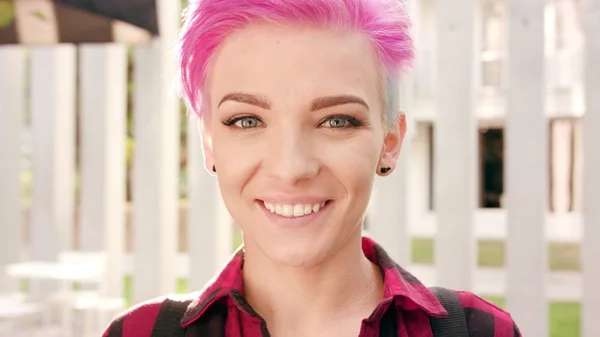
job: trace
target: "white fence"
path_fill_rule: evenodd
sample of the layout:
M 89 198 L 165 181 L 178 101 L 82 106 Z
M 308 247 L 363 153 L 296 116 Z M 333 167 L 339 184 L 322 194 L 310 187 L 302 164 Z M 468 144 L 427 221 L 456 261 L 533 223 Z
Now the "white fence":
M 527 336 L 549 336 L 547 302 L 554 299 L 582 301 L 582 335 L 588 337 L 600 335 L 600 265 L 600 150 L 600 96 L 594 94 L 600 89 L 600 2 L 589 0 L 583 2 L 586 39 L 583 124 L 584 189 L 582 214 L 548 214 L 548 122 L 544 46 L 544 0 L 510 0 L 507 4 L 510 13 L 506 93 L 499 95 L 503 103 L 488 120 L 500 119 L 505 126 L 505 210 L 476 210 L 479 173 L 476 135 L 483 116 L 491 116 L 487 110 L 482 112 L 479 80 L 479 12 L 475 0 L 437 1 L 435 27 L 429 22 L 431 1 L 408 2 L 415 19 L 417 41 L 431 29 L 436 37 L 435 57 L 421 57 L 422 68 L 434 74 L 436 86 L 423 89 L 420 68 L 398 87 L 399 100 L 411 119 L 411 130 L 419 129 L 418 121 L 434 122 L 433 185 L 436 213 L 430 213 L 424 205 L 429 193 L 420 182 L 426 181 L 425 157 L 429 150 L 418 133 L 411 132 L 395 174 L 378 182 L 369 211 L 369 234 L 386 247 L 401 264 L 410 265 L 410 236 L 435 236 L 436 268 L 409 267 L 427 282 L 506 297 L 507 306 Z M 222 204 L 214 178 L 205 173 L 195 119 L 187 123 L 187 201 L 190 206 L 187 218 L 187 254 L 177 253 L 180 132 L 179 102 L 172 94 L 173 59 L 170 54 L 178 26 L 179 9 L 175 1 L 163 1 L 160 10 L 161 38 L 146 46 L 133 47 L 133 133 L 136 139 L 133 160 L 133 254 L 124 255 L 125 219 L 127 72 L 128 47 L 117 45 L 54 46 L 25 48 L 20 46 L 0 47 L 0 266 L 27 259 L 48 260 L 77 243 L 82 250 L 105 250 L 109 252 L 109 292 L 121 296 L 124 272 L 131 272 L 134 276 L 133 297 L 135 302 L 174 291 L 176 276 L 188 277 L 190 288 L 201 288 L 231 253 L 232 222 Z M 548 241 L 570 241 L 582 244 L 582 272 L 568 275 L 548 273 L 546 249 Z M 489 271 L 476 268 L 476 242 L 478 238 L 505 239 L 507 259 L 504 270 Z M 23 163 L 22 150 L 31 151 L 32 190 L 30 204 L 23 205 L 21 179 Z M 22 149 L 24 135 L 31 135 L 32 149 Z M 30 209 L 30 216 L 23 230 L 22 207 Z M 0 290 L 11 287 L 7 279 L 0 278 Z M 74 214 L 79 227 L 74 231 Z

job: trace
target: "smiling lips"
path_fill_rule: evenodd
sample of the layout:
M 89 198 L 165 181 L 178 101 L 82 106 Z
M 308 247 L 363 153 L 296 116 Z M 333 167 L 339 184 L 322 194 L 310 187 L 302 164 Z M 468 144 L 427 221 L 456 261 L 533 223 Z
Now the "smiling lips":
M 298 217 L 302 217 L 310 214 L 319 212 L 320 209 L 325 206 L 326 202 L 319 203 L 301 204 L 285 204 L 271 203 L 263 201 L 264 207 L 272 213 L 285 217 L 292 218 Z

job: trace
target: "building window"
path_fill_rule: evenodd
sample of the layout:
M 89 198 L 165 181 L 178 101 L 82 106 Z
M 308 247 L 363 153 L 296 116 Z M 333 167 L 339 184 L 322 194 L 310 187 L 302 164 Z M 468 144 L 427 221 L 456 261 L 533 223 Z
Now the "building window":
M 548 164 L 549 176 L 549 211 L 561 213 L 568 212 L 581 212 L 582 208 L 583 188 L 583 158 L 581 120 L 577 118 L 564 118 L 549 120 L 549 160 Z M 479 139 L 479 149 L 480 153 L 479 168 L 480 193 L 479 202 L 479 208 L 498 208 L 503 207 L 504 182 L 504 128 L 494 128 L 480 130 Z
M 498 208 L 502 207 L 502 198 L 504 191 L 504 128 L 495 128 L 493 129 L 482 129 L 479 133 L 479 148 L 480 152 L 479 169 L 480 186 L 479 207 L 484 208 Z

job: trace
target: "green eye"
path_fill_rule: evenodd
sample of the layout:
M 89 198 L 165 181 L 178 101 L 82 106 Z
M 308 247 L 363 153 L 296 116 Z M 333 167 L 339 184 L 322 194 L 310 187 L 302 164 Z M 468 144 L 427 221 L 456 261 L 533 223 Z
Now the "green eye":
M 365 123 L 353 117 L 341 115 L 337 116 L 330 116 L 323 120 L 318 126 L 333 129 L 337 129 L 356 128 L 361 127 L 365 125 Z
M 347 120 L 343 118 L 339 117 L 335 117 L 326 121 L 326 124 L 328 124 L 328 127 L 333 128 L 342 128 L 346 126 Z
M 243 128 L 253 128 L 258 126 L 258 121 L 256 118 L 250 117 L 242 117 L 235 123 L 238 127 Z

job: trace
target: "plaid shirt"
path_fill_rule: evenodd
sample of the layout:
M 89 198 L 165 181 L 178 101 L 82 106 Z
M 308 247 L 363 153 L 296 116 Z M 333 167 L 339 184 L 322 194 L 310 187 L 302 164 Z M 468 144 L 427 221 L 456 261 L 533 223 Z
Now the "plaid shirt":
M 382 326 L 382 319 L 385 313 L 392 309 L 397 321 L 398 337 L 433 337 L 429 317 L 445 317 L 447 313 L 429 289 L 412 275 L 397 265 L 381 247 L 370 239 L 365 237 L 362 242 L 364 254 L 374 263 L 381 267 L 384 277 L 384 297 L 371 316 L 362 323 L 359 337 L 377 337 Z M 243 288 L 241 274 L 243 256 L 241 251 L 235 255 L 218 276 L 199 293 L 189 305 L 181 322 L 182 327 L 187 327 L 199 320 L 214 303 L 227 303 L 227 318 L 225 322 L 225 337 L 269 337 L 265 322 L 250 306 L 243 296 Z M 464 309 L 471 337 L 521 337 L 521 333 L 509 314 L 496 306 L 469 292 L 458 291 L 458 295 Z M 108 331 L 121 331 L 122 337 L 152 337 L 154 325 L 164 297 L 141 304 L 131 309 L 112 322 L 104 336 L 108 336 Z

